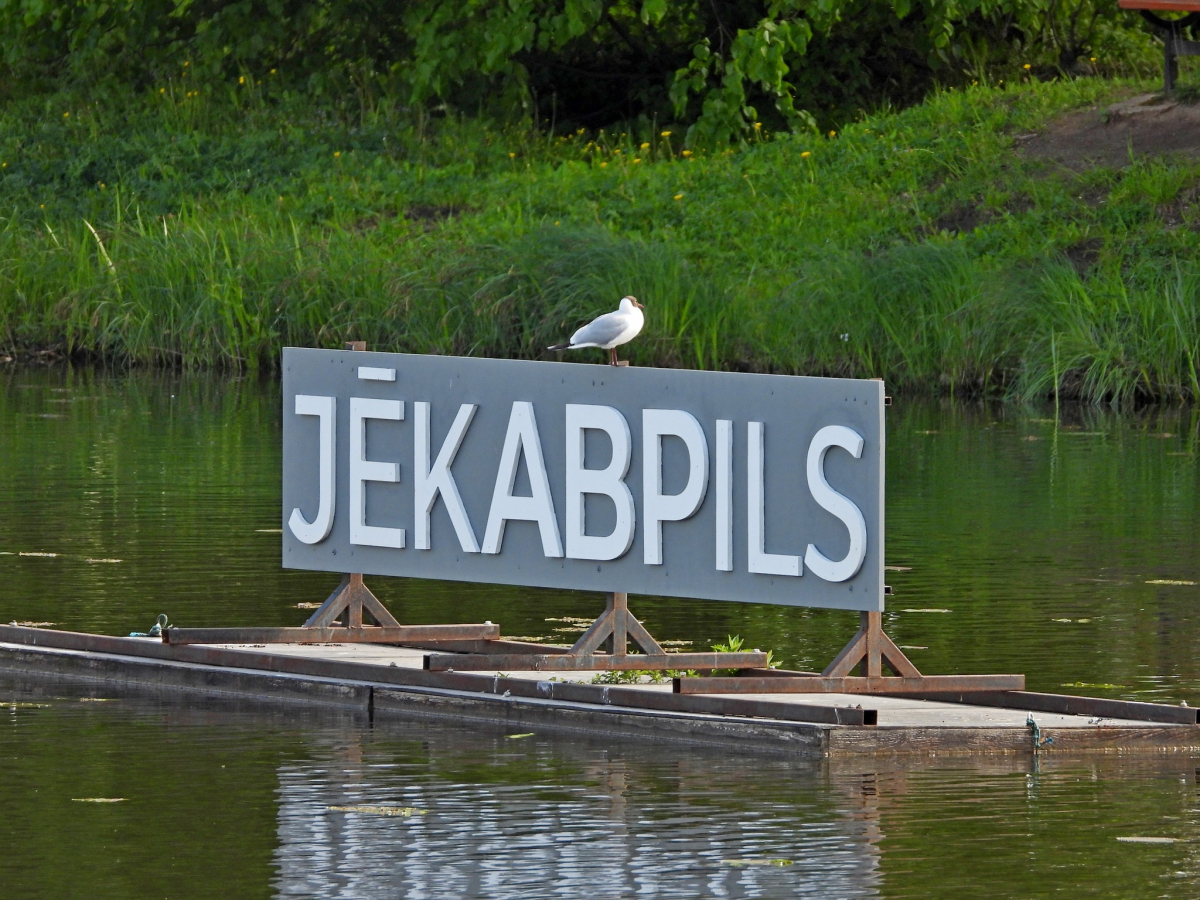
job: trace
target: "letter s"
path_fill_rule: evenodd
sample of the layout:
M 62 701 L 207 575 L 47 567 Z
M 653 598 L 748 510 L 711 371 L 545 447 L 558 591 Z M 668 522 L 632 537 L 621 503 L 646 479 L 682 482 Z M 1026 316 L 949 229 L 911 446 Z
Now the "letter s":
M 848 530 L 850 539 L 847 555 L 840 561 L 829 560 L 810 542 L 803 561 L 810 571 L 829 582 L 844 582 L 855 576 L 862 566 L 867 551 L 867 532 L 865 520 L 860 509 L 849 499 L 832 488 L 825 477 L 823 466 L 826 453 L 832 447 L 842 447 L 856 459 L 861 457 L 864 441 L 860 435 L 845 426 L 835 425 L 821 428 L 810 443 L 807 459 L 807 476 L 810 492 L 820 506 L 841 520 Z

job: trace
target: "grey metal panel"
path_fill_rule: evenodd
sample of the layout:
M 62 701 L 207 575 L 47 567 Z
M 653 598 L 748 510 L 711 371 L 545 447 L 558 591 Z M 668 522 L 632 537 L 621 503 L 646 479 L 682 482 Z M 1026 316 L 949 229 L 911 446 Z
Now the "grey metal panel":
M 289 348 L 283 354 L 283 565 L 290 568 L 849 609 L 883 609 L 884 385 L 873 381 Z M 638 519 L 634 543 L 623 557 L 606 562 L 545 557 L 536 523 L 509 521 L 499 555 L 463 552 L 441 497 L 433 508 L 430 550 L 414 549 L 414 402 L 431 402 L 431 455 L 435 457 L 462 403 L 480 405 L 451 468 L 476 537 L 482 543 L 504 438 L 514 400 L 533 403 L 558 526 L 563 529 L 565 513 L 565 403 L 612 406 L 625 416 L 632 434 L 632 460 L 625 481 L 634 497 Z M 844 523 L 818 505 L 807 488 L 806 461 L 811 438 L 825 425 L 845 425 L 865 439 L 860 459 L 836 447 L 826 455 L 825 472 L 830 485 L 858 505 L 867 525 L 867 551 L 860 571 L 844 583 L 825 582 L 805 566 L 802 577 L 755 574 L 747 570 L 747 422 L 765 422 L 766 552 L 803 555 L 811 542 L 832 560 L 846 555 L 850 539 Z M 685 521 L 664 523 L 664 564 L 648 565 L 643 562 L 642 477 L 642 409 L 685 409 L 701 423 L 710 451 L 709 489 L 697 513 Z M 406 529 L 406 549 L 357 546 L 349 542 L 349 409 L 351 396 L 404 401 L 404 421 L 371 420 L 367 426 L 367 458 L 400 464 L 398 484 L 368 483 L 366 523 Z M 317 418 L 295 414 L 296 394 L 336 396 L 336 499 L 334 523 L 328 538 L 311 545 L 299 542 L 287 525 L 295 507 L 311 522 L 319 508 Z M 716 570 L 716 420 L 733 420 L 733 572 Z M 679 492 L 686 482 L 686 452 L 681 439 L 664 440 L 663 491 Z M 587 534 L 607 535 L 616 520 L 615 506 L 607 497 L 589 496 L 586 502 Z M 587 468 L 603 468 L 612 456 L 606 435 L 587 431 Z M 358 366 L 397 369 L 395 382 L 359 380 Z M 514 492 L 530 493 L 524 460 Z

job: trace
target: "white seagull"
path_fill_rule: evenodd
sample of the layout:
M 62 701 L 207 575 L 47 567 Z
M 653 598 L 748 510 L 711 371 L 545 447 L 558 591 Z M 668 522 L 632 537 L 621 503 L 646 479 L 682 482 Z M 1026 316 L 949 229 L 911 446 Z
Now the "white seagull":
M 636 337 L 642 329 L 644 324 L 643 304 L 632 296 L 625 296 L 620 302 L 618 310 L 598 317 L 575 332 L 567 343 L 552 345 L 547 349 L 554 350 L 593 348 L 605 349 L 609 351 L 611 365 L 618 365 L 616 347 L 627 343 Z

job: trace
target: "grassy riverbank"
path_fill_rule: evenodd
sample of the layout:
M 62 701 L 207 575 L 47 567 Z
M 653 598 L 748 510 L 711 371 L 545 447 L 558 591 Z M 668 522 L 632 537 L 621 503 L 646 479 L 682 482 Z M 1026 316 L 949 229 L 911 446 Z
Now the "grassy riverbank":
M 557 136 L 454 118 L 403 116 L 392 103 L 328 110 L 254 82 L 192 93 L 184 78 L 135 97 L 56 96 L 7 103 L 0 112 L 0 344 L 9 355 L 29 348 L 155 364 L 270 366 L 283 344 L 333 345 L 352 336 L 381 349 L 550 359 L 543 348 L 630 292 L 647 302 L 648 330 L 629 350 L 638 364 L 883 377 L 900 389 L 1041 396 L 1059 393 L 1091 399 L 1200 397 L 1196 356 L 1200 351 L 1200 162 L 1185 155 L 1082 166 L 1021 148 L 1058 116 L 1074 109 L 1095 108 L 1148 86 L 1101 80 L 992 86 L 940 93 L 906 112 L 870 116 L 833 135 L 767 138 L 733 151 L 686 150 L 669 126 L 628 134 Z

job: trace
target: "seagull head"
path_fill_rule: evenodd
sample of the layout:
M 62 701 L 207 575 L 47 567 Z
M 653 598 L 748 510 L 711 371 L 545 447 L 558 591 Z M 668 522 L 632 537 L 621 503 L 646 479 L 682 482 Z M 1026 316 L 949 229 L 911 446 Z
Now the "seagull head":
M 625 312 L 629 312 L 633 308 L 644 309 L 644 305 L 631 295 L 623 297 L 620 303 L 620 309 Z

